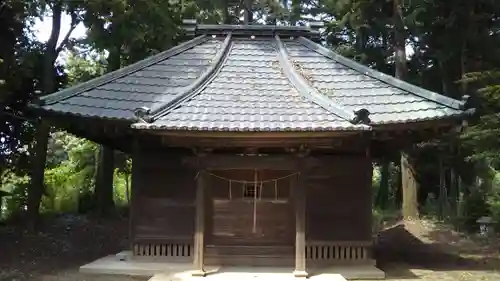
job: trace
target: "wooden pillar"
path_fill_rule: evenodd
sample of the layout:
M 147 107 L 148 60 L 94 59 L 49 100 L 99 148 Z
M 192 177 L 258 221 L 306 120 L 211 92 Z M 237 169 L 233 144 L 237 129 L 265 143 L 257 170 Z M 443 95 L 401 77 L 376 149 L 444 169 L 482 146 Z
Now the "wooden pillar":
M 141 153 L 140 148 L 140 144 L 137 136 L 136 135 L 133 141 L 132 156 L 131 179 L 131 184 L 129 208 L 129 238 L 130 248 L 134 256 L 136 253 L 134 249 L 135 241 L 135 227 L 137 222 L 136 217 L 137 213 L 136 206 L 138 206 L 138 189 L 140 185 L 138 182 L 141 168 L 141 161 L 140 157 Z
M 306 229 L 306 171 L 304 167 L 303 163 L 299 163 L 299 174 L 294 182 L 294 192 L 296 227 L 295 255 L 295 269 L 293 273 L 295 277 L 304 278 L 309 277 L 306 269 L 306 256 L 305 252 L 306 248 L 306 239 L 305 235 Z M 303 162 L 304 158 L 300 157 L 299 161 Z
M 191 274 L 194 276 L 205 276 L 206 274 L 204 267 L 204 244 L 205 212 L 205 173 L 202 169 L 197 176 L 196 195 L 196 209 L 195 224 L 194 247 L 194 263 L 195 271 Z

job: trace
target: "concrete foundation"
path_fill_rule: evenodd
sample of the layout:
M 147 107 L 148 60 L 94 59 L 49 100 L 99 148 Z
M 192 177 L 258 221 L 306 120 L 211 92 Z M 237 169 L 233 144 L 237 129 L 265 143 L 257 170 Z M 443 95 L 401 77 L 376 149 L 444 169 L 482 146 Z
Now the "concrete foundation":
M 151 281 L 217 281 L 231 281 L 236 280 L 240 281 L 253 280 L 253 281 L 264 280 L 282 281 L 289 280 L 297 280 L 292 273 L 294 268 L 252 267 L 207 267 L 207 277 L 192 277 L 191 274 L 193 270 L 192 263 L 188 262 L 154 261 L 155 260 L 132 259 L 129 252 L 123 252 L 116 255 L 107 256 L 80 267 L 80 272 L 90 274 L 114 274 L 148 276 L 152 276 Z M 374 280 L 386 278 L 384 272 L 374 266 L 367 265 L 365 266 L 334 266 L 326 268 L 308 270 L 310 281 L 338 281 L 362 279 L 365 280 Z
M 301 279 L 306 280 L 305 278 L 297 278 L 287 269 L 283 270 L 263 268 L 249 268 L 245 269 L 241 268 L 223 268 L 223 270 L 209 274 L 205 277 L 192 277 L 190 272 L 185 272 L 170 274 L 167 273 L 154 275 L 149 281 L 236 281 L 234 280 L 243 281 L 296 281 Z M 348 281 L 341 274 L 321 274 L 319 275 L 314 275 L 308 278 L 310 281 Z

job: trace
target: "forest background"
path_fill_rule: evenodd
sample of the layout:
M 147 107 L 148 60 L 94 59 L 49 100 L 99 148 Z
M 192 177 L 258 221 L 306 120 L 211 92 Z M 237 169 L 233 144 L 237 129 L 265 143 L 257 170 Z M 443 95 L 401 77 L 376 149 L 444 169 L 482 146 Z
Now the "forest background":
M 397 150 L 374 163 L 373 195 L 375 223 L 387 216 L 432 216 L 453 222 L 458 228 L 471 229 L 479 217 L 487 215 L 500 222 L 500 1 L 490 0 L 243 0 L 168 0 L 2 0 L 0 5 L 0 165 L 0 221 L 25 221 L 28 226 L 35 226 L 40 214 L 90 213 L 102 216 L 114 214 L 129 202 L 132 161 L 129 156 L 48 126 L 25 111 L 26 104 L 39 96 L 82 82 L 150 56 L 186 40 L 182 30 L 182 19 L 195 18 L 201 23 L 305 25 L 312 20 L 324 22 L 323 43 L 331 49 L 371 67 L 436 92 L 458 99 L 468 95 L 476 113 L 463 129 L 434 140 L 417 144 L 404 152 L 414 168 L 417 184 L 407 187 L 401 181 L 401 154 Z M 41 20 L 47 38 L 38 37 Z M 75 38 L 75 29 L 82 35 Z M 408 192 L 405 188 L 413 188 L 415 192 Z

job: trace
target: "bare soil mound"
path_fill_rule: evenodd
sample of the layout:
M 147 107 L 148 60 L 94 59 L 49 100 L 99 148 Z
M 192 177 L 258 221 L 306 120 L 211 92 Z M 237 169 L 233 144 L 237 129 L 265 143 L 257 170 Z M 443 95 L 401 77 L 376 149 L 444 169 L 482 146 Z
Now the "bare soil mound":
M 401 221 L 383 230 L 379 235 L 377 246 L 375 248 L 375 256 L 382 267 L 384 263 L 403 262 L 415 266 L 431 269 L 461 268 L 484 270 L 499 268 L 500 264 L 499 253 L 499 240 L 491 238 L 482 238 L 472 235 L 472 236 L 457 232 L 447 225 L 437 223 L 427 220 L 417 220 L 413 221 Z

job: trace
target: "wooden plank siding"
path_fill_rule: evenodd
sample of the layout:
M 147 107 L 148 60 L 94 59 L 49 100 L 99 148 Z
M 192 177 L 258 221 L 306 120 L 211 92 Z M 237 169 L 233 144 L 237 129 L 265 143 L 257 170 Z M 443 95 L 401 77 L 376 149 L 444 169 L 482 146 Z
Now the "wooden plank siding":
M 255 204 L 257 223 L 253 230 L 254 203 L 250 198 L 245 198 L 244 188 L 237 180 L 253 181 L 255 170 L 250 169 L 210 170 L 205 174 L 204 263 L 224 265 L 268 265 L 293 266 L 295 257 L 295 211 L 291 178 L 282 179 L 277 183 L 267 182 L 259 192 L 260 200 Z M 372 171 L 371 160 L 364 154 L 346 155 L 316 155 L 308 160 L 305 182 L 306 204 L 306 254 L 307 265 L 328 264 L 341 260 L 358 261 L 368 259 L 370 245 L 366 242 L 371 240 L 371 179 Z M 156 151 L 146 151 L 142 149 L 133 155 L 131 223 L 131 246 L 136 256 L 165 256 L 193 260 L 194 250 L 196 176 L 198 172 L 195 166 L 183 163 L 186 155 Z M 291 175 L 297 172 L 276 167 L 276 169 L 257 170 L 258 176 L 257 181 L 275 179 Z
M 372 174 L 372 162 L 363 154 L 346 156 L 323 156 L 319 164 L 310 168 L 307 183 L 306 218 L 307 236 L 307 241 L 371 241 L 371 212 L 372 190 L 371 186 Z
M 372 230 L 371 226 L 372 214 L 372 166 L 371 159 L 364 154 L 344 156 L 323 156 L 318 158 L 317 165 L 309 169 L 307 182 L 306 209 L 306 258 L 308 267 L 320 267 L 335 264 L 373 264 L 371 257 L 371 250 Z
M 151 152 L 143 150 L 133 155 L 132 188 L 133 197 L 131 209 L 131 237 L 133 253 L 138 256 L 151 256 L 174 257 L 191 259 L 193 255 L 193 238 L 195 218 L 195 201 L 196 171 L 182 166 L 180 156 L 171 153 Z
M 210 209 L 209 226 L 210 231 L 206 233 L 208 243 L 214 245 L 239 245 L 243 246 L 256 245 L 293 245 L 295 233 L 294 229 L 293 206 L 290 196 L 290 177 L 275 182 L 267 182 L 258 187 L 258 200 L 254 203 L 252 197 L 244 198 L 244 184 L 236 180 L 253 182 L 255 170 L 228 170 L 224 171 L 214 171 L 209 178 L 209 185 L 211 190 Z M 258 181 L 263 181 L 290 176 L 294 172 L 282 171 L 260 170 L 256 172 Z M 256 230 L 253 229 L 254 207 L 256 219 Z M 224 179 L 233 179 L 236 181 L 231 183 Z
M 293 266 L 294 252 L 295 222 L 293 214 L 293 202 L 291 198 L 290 185 L 291 177 L 296 176 L 295 172 L 283 170 L 238 170 L 222 170 L 212 171 L 208 181 L 210 188 L 210 215 L 208 219 L 210 227 L 206 234 L 207 239 L 206 262 L 210 265 L 278 266 Z M 269 181 L 258 186 L 258 191 L 255 197 L 245 195 L 245 184 L 238 181 L 246 181 L 249 186 L 255 181 Z M 271 179 L 283 178 L 275 182 Z M 259 198 L 254 204 L 254 197 Z M 254 229 L 254 214 L 256 219 Z

